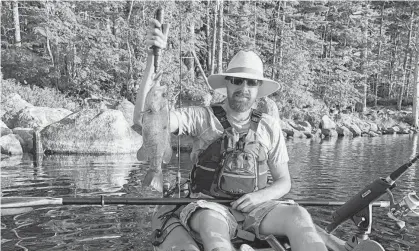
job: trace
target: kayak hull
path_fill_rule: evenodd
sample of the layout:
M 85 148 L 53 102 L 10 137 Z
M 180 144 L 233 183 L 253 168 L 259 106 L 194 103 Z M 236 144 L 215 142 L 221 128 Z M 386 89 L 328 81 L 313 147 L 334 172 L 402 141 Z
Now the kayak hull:
M 171 217 L 165 225 L 167 228 L 167 234 L 165 238 L 157 239 L 161 242 L 153 245 L 154 251 L 197 251 L 201 250 L 199 246 L 184 227 L 180 223 L 176 217 Z M 320 227 L 316 226 L 317 231 L 324 241 L 328 248 L 328 250 L 335 251 L 347 250 L 346 248 L 348 243 L 331 234 L 326 233 L 326 231 Z M 152 231 L 154 232 L 161 229 L 164 223 L 164 218 L 161 218 L 162 215 L 175 209 L 177 205 L 164 205 L 160 206 L 157 206 L 152 217 Z M 380 244 L 371 240 L 365 240 L 349 248 L 349 250 L 356 251 L 385 251 Z M 276 251 L 272 248 L 265 242 L 257 241 L 249 244 L 254 248 L 255 251 Z M 286 250 L 290 251 L 290 249 Z
M 158 245 L 153 246 L 155 251 L 165 251 L 169 250 L 174 251 L 182 251 L 180 250 L 189 251 L 200 251 L 199 245 L 195 241 L 189 234 L 187 230 L 182 226 L 177 218 L 173 217 L 167 221 L 166 226 L 168 226 L 167 230 L 168 234 L 164 239 L 165 240 L 161 239 L 162 242 Z M 177 206 L 174 205 L 165 205 L 161 206 L 157 206 L 153 215 L 152 220 L 151 226 L 153 231 L 160 230 L 164 222 L 163 218 L 159 218 L 166 213 L 172 210 Z M 272 248 L 260 246 L 260 242 L 259 245 L 255 250 L 260 251 L 274 251 Z

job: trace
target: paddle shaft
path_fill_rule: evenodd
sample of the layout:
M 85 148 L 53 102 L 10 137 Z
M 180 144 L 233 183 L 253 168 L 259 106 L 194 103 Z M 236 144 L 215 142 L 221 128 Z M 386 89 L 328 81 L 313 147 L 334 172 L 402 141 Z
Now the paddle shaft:
M 61 198 L 39 197 L 1 197 L 1 208 L 14 208 L 35 206 L 56 205 L 185 205 L 200 199 L 192 198 L 147 198 L 113 197 L 108 197 L 103 196 L 99 197 L 67 197 Z M 302 206 L 341 206 L 346 202 L 332 201 L 318 201 L 300 200 L 294 201 L 281 201 L 284 203 L 291 203 L 289 204 L 297 203 Z M 228 199 L 205 199 L 208 201 L 214 202 L 226 205 L 228 205 L 234 200 Z M 374 202 L 373 206 L 378 207 L 385 207 L 389 206 L 389 201 L 383 201 L 381 202 Z

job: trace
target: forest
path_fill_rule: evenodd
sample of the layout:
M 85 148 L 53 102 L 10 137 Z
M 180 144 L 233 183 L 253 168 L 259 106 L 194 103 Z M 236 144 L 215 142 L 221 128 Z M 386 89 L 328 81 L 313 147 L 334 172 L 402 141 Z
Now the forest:
M 168 45 L 161 58 L 161 63 L 164 73 L 163 82 L 169 86 L 172 98 L 196 99 L 210 92 L 205 77 L 225 69 L 231 57 L 240 49 L 251 49 L 262 57 L 265 76 L 279 81 L 283 87 L 272 96 L 282 112 L 300 108 L 318 106 L 343 110 L 356 108 L 360 111 L 380 105 L 393 106 L 398 110 L 412 105 L 417 127 L 417 108 L 419 45 L 419 3 L 415 1 L 225 1 L 133 1 L 15 1 L 1 1 L 1 65 L 2 79 L 14 79 L 22 85 L 32 88 L 51 88 L 71 99 L 81 103 L 87 98 L 98 97 L 117 100 L 125 98 L 133 102 L 145 67 L 147 49 L 144 43 L 150 20 L 159 6 L 164 10 L 164 23 L 170 24 Z

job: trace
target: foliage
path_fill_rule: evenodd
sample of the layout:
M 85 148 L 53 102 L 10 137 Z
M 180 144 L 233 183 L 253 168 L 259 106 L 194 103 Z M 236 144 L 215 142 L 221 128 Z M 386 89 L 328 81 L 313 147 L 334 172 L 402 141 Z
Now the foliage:
M 274 96 L 282 113 L 302 117 L 310 115 L 295 112 L 295 108 L 311 107 L 318 112 L 325 110 L 325 106 L 350 107 L 366 98 L 373 104 L 376 100 L 398 99 L 403 86 L 408 87 L 402 96 L 407 101 L 412 101 L 413 66 L 411 58 L 417 46 L 412 38 L 419 35 L 416 28 L 410 31 L 409 25 L 418 26 L 419 6 L 418 2 L 375 1 L 182 1 L 164 1 L 19 1 L 19 9 L 22 45 L 19 49 L 14 44 L 14 28 L 11 1 L 1 1 L 2 72 L 5 79 L 14 78 L 21 82 L 46 89 L 50 88 L 80 99 L 96 96 L 117 99 L 125 97 L 132 101 L 144 70 L 147 52 L 144 43 L 149 20 L 160 5 L 165 11 L 165 23 L 171 24 L 167 48 L 162 55 L 161 67 L 164 71 L 163 82 L 167 84 L 173 101 L 179 95 L 189 99 L 197 99 L 208 92 L 196 62 L 191 59 L 191 51 L 195 51 L 207 76 L 210 71 L 207 59 L 210 55 L 212 37 L 217 33 L 213 26 L 218 4 L 224 4 L 223 68 L 227 65 L 229 59 L 240 49 L 252 49 L 260 55 L 264 63 L 265 75 L 279 81 L 283 87 Z M 363 93 L 365 85 L 368 93 Z
M 80 102 L 74 98 L 70 98 L 53 88 L 46 87 L 42 88 L 34 85 L 31 86 L 18 83 L 16 80 L 10 79 L 2 80 L 1 100 L 5 100 L 7 96 L 13 93 L 19 94 L 22 98 L 24 100 L 36 106 L 44 107 L 57 108 L 64 108 L 72 111 L 76 111 L 80 109 Z

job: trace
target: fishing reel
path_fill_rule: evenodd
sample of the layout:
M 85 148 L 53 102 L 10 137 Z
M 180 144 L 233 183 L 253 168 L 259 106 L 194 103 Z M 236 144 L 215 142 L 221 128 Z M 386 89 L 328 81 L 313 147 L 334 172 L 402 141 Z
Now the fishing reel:
M 404 218 L 409 217 L 419 217 L 419 197 L 417 196 L 415 191 L 409 192 L 400 202 L 396 204 L 394 198 L 393 194 L 389 191 L 386 193 L 388 193 L 390 200 L 390 205 L 388 215 L 387 213 L 388 217 L 396 221 L 397 226 L 401 229 L 405 228 L 405 223 Z
M 176 194 L 181 197 L 187 197 L 187 196 L 189 193 L 189 180 L 188 180 L 183 183 L 180 183 L 176 181 L 173 185 L 168 181 L 164 181 L 163 186 L 163 197 L 165 198 L 172 197 Z

